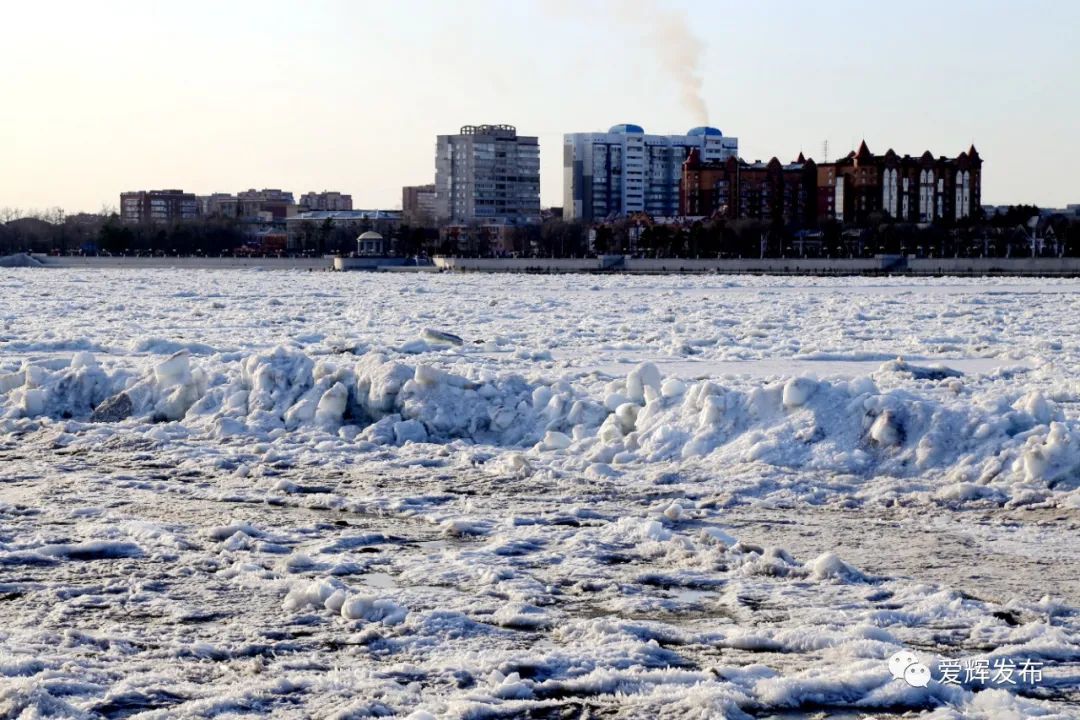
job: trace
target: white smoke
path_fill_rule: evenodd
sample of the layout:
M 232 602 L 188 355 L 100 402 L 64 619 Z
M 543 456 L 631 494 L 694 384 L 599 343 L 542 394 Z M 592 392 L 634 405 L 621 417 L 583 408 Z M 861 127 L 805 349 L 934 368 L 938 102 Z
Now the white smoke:
M 685 12 L 666 7 L 656 0 L 630 0 L 619 5 L 617 15 L 621 21 L 643 31 L 644 38 L 654 53 L 660 65 L 677 85 L 681 101 L 699 125 L 708 125 L 708 110 L 703 95 L 703 78 L 702 63 L 705 45 L 691 29 Z

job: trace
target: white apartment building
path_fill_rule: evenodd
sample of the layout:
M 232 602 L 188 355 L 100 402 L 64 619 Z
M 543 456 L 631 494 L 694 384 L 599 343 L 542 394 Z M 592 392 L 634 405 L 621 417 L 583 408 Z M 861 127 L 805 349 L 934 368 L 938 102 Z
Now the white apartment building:
M 724 136 L 719 129 L 708 127 L 693 128 L 685 135 L 648 135 L 641 126 L 629 124 L 614 125 L 607 133 L 573 133 L 564 135 L 564 218 L 589 221 L 623 216 L 638 212 L 645 212 L 655 217 L 677 216 L 679 208 L 679 186 L 683 164 L 690 150 L 696 148 L 705 162 L 722 161 L 738 154 L 738 138 Z

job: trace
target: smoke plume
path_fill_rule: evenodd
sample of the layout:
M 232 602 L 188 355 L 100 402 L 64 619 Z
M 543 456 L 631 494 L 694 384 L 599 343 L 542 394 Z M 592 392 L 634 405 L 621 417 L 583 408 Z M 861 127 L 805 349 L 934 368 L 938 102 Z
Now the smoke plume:
M 705 45 L 692 31 L 686 13 L 666 7 L 656 0 L 636 0 L 620 5 L 618 14 L 622 21 L 642 30 L 647 44 L 654 53 L 659 64 L 677 85 L 681 102 L 700 125 L 708 125 L 708 111 L 703 95 L 703 76 L 702 63 Z

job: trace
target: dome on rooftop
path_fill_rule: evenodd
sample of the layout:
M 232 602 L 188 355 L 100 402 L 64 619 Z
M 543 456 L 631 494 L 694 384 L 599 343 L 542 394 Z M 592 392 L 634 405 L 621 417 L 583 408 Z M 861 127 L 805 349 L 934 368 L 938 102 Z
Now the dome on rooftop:
M 609 130 L 609 133 L 628 134 L 644 134 L 644 130 L 641 126 L 632 124 L 620 124 L 612 126 Z
M 375 231 L 367 231 L 358 236 L 357 241 L 369 240 L 382 240 L 383 236 L 379 233 Z
M 687 133 L 688 136 L 722 136 L 722 132 L 718 128 L 707 126 L 700 126 L 690 129 Z

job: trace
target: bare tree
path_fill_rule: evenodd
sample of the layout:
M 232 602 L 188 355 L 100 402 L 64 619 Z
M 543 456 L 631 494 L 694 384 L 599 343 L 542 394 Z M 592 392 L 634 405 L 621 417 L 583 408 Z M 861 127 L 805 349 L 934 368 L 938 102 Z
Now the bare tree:
M 0 209 L 0 222 L 5 223 L 22 218 L 23 214 L 21 210 L 17 208 L 5 207 Z

